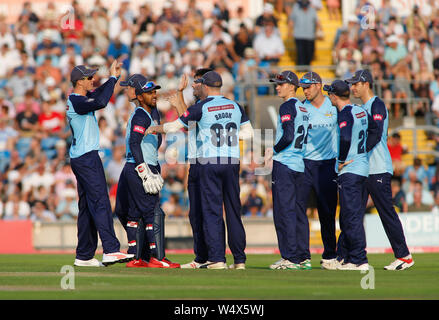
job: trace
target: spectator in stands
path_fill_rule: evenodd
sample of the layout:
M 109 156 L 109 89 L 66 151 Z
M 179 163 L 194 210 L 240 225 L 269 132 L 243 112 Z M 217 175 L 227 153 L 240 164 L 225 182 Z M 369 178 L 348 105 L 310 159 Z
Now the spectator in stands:
M 433 199 L 430 194 L 430 198 L 428 201 L 425 199 L 426 191 L 422 189 L 421 184 L 422 183 L 418 181 L 416 189 L 414 190 L 412 194 L 408 194 L 407 197 L 408 208 L 408 212 L 430 212 L 432 208 L 433 203 Z
M 168 218 L 170 218 L 183 217 L 184 215 L 182 208 L 179 203 L 179 196 L 176 194 L 171 194 L 167 200 L 161 205 L 162 209 L 165 213 Z
M 266 20 L 267 21 L 271 21 L 276 29 L 278 26 L 278 21 L 274 14 L 274 7 L 271 3 L 267 2 L 264 5 L 262 14 L 257 17 L 255 21 L 255 24 L 254 29 L 256 33 L 258 33 L 264 28 Z
M 50 101 L 43 101 L 41 106 L 42 110 L 38 117 L 39 128 L 41 131 L 41 137 L 45 138 L 52 137 L 58 138 L 58 133 L 62 131 L 65 125 L 65 120 L 64 116 L 57 112 L 53 111 L 49 102 Z
M 31 210 L 30 220 L 34 222 L 54 222 L 56 221 L 56 217 L 54 213 L 48 210 L 48 209 L 45 203 L 41 201 L 36 201 Z
M 162 51 L 160 50 L 165 50 L 166 47 L 168 42 L 171 43 L 171 50 L 172 52 L 176 52 L 178 48 L 178 44 L 176 40 L 176 35 L 172 29 L 170 23 L 165 20 L 163 20 L 157 24 L 157 29 L 153 37 L 153 44 L 158 52 Z
M 396 132 L 389 137 L 387 145 L 391 156 L 393 167 L 394 173 L 394 177 L 401 179 L 405 169 L 404 164 L 402 160 L 402 155 L 406 153 L 407 151 L 407 147 L 402 145 L 401 142 L 401 138 L 400 134 Z
M 421 182 L 424 188 L 428 188 L 428 176 L 427 171 L 423 165 L 421 159 L 417 157 L 415 157 L 413 161 L 413 165 L 408 166 L 405 171 L 403 178 L 404 181 L 408 181 L 410 173 L 414 172 L 416 176 L 416 179 Z
M 242 6 L 238 6 L 236 12 L 235 16 L 230 19 L 228 23 L 228 30 L 230 34 L 234 37 L 239 31 L 242 27 L 243 24 L 245 26 L 244 27 L 248 32 L 252 31 L 254 27 L 254 23 L 252 19 L 244 14 L 244 9 Z
M 242 23 L 233 38 L 233 44 L 234 50 L 237 56 L 241 58 L 245 57 L 244 56 L 244 52 L 246 48 L 252 48 L 254 36 L 250 29 L 248 29 L 244 23 Z
M 434 200 L 434 205 L 431 211 L 434 214 L 439 214 L 439 193 L 436 193 Z
M 399 119 L 401 115 L 400 113 L 402 102 L 406 107 L 406 114 L 410 116 L 414 115 L 413 111 L 407 101 L 412 97 L 410 85 L 411 78 L 411 74 L 410 70 L 408 66 L 404 61 L 400 61 L 400 62 L 394 65 L 392 69 L 392 72 L 394 76 L 394 83 L 392 89 L 393 96 L 396 100 L 393 106 L 393 115 L 395 119 Z
M 55 212 L 56 216 L 59 221 L 72 221 L 77 220 L 78 215 L 79 211 L 77 199 L 77 194 L 76 189 L 72 188 L 67 188 L 62 192 L 60 200 L 56 208 Z
M 439 55 L 439 17 L 435 17 L 432 23 L 431 30 L 430 28 L 428 36 L 432 47 L 433 55 L 434 57 L 438 57 Z
M 35 136 L 39 128 L 38 123 L 38 114 L 34 112 L 32 104 L 28 103 L 24 104 L 25 109 L 16 115 L 16 121 L 20 135 L 20 136 L 24 137 L 28 137 Z M 27 92 L 28 98 L 33 93 L 31 91 Z
M 399 62 L 406 64 L 410 62 L 409 60 L 410 56 L 408 56 L 408 52 L 404 44 L 399 43 L 399 39 L 394 35 L 390 35 L 386 40 L 386 46 L 384 54 L 384 60 L 388 69 L 394 66 Z
M 428 190 L 428 189 L 424 187 L 422 181 L 418 180 L 416 181 L 415 182 L 414 187 L 410 192 L 406 193 L 406 199 L 407 203 L 409 206 L 414 204 L 417 200 L 416 198 L 419 197 L 420 202 L 425 205 L 430 206 L 430 210 L 434 202 L 433 196 L 432 195 Z M 409 210 L 410 212 L 410 207 Z
M 253 47 L 260 58 L 261 62 L 266 63 L 263 65 L 276 64 L 280 61 L 281 56 L 285 53 L 285 48 L 282 40 L 279 34 L 275 33 L 275 27 L 272 21 L 266 19 L 263 29 L 258 33 L 256 35 L 253 42 Z
M 14 74 L 11 76 L 7 82 L 6 87 L 9 96 L 13 102 L 19 102 L 23 97 L 27 91 L 34 88 L 34 83 L 32 78 L 26 71 L 22 66 L 20 66 L 14 70 Z
M 28 219 L 31 213 L 30 206 L 24 197 L 21 199 L 21 192 L 13 192 L 9 194 L 7 202 L 5 203 L 5 207 L 4 211 L 3 220 L 23 220 Z
M 255 186 L 253 186 L 243 204 L 244 214 L 244 216 L 249 217 L 262 217 L 263 199 L 257 194 L 257 190 Z
M 130 48 L 126 45 L 122 43 L 119 37 L 115 37 L 110 43 L 108 48 L 107 50 L 107 54 L 110 59 L 117 59 L 121 62 L 123 63 L 123 67 L 125 70 L 129 70 L 130 58 Z
M 14 149 L 14 147 L 18 139 L 18 133 L 13 127 L 9 125 L 7 117 L 0 117 L 0 153 L 3 153 Z M 0 170 L 1 172 L 1 167 Z
M 43 186 L 50 189 L 55 182 L 55 178 L 53 172 L 49 171 L 46 167 L 48 161 L 45 155 L 42 155 L 38 160 L 37 166 L 32 173 L 25 177 L 24 176 L 22 181 L 23 185 L 23 192 L 29 192 L 34 188 L 38 188 L 39 186 Z
M 392 6 L 392 1 L 390 0 L 382 0 L 381 5 L 381 6 L 378 10 L 377 18 L 378 18 L 381 24 L 386 25 L 389 23 L 391 17 L 395 17 L 398 13 L 396 8 Z
M 316 34 L 321 28 L 317 15 L 317 11 L 310 5 L 310 0 L 298 0 L 294 6 L 288 22 L 289 30 L 294 30 L 293 36 L 295 41 L 297 53 L 297 59 L 296 63 L 299 65 L 310 65 L 314 57 Z M 289 37 L 291 37 L 290 33 Z
M 125 145 L 121 143 L 115 145 L 112 150 L 112 158 L 109 162 L 106 168 L 106 173 L 107 183 L 111 186 L 118 183 L 119 178 L 124 166 L 125 162 Z
M 406 201 L 404 192 L 401 188 L 401 182 L 397 179 L 392 179 L 391 182 L 392 197 L 393 205 L 397 208 L 398 208 L 397 212 L 407 212 L 408 210 L 408 205 Z

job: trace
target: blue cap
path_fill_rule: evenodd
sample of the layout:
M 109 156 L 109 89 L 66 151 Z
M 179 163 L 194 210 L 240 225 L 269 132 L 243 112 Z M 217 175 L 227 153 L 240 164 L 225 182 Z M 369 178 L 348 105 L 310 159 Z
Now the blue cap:
M 349 79 L 346 80 L 346 82 L 350 84 L 354 84 L 360 82 L 367 82 L 371 84 L 373 84 L 373 79 L 372 75 L 369 70 L 365 69 L 361 69 L 363 70 L 357 70 L 353 76 Z
M 94 69 L 88 68 L 84 65 L 78 65 L 73 68 L 71 72 L 70 79 L 73 82 L 75 82 L 84 78 L 87 77 L 93 76 L 98 70 L 99 69 Z
M 160 86 L 155 84 L 154 82 L 150 81 L 144 76 L 140 74 L 134 74 L 130 76 L 124 81 L 120 81 L 120 86 L 127 86 L 135 88 L 135 91 L 136 95 L 137 95 L 159 89 L 162 87 Z
M 221 87 L 222 85 L 222 79 L 219 73 L 218 73 L 214 71 L 210 71 L 206 73 L 201 77 L 194 81 L 194 83 L 201 83 L 207 85 L 205 86 L 214 87 Z
M 310 71 L 303 75 L 299 82 L 299 86 L 303 88 L 308 88 L 313 84 L 323 83 L 322 82 L 322 80 L 320 76 L 316 72 Z
M 269 80 L 270 82 L 274 82 L 278 84 L 280 84 L 289 83 L 294 85 L 297 87 L 299 84 L 299 80 L 297 76 L 294 72 L 290 71 L 284 71 L 281 73 L 276 75 L 275 78 Z
M 350 90 L 349 86 L 345 81 L 341 80 L 336 80 L 332 82 L 331 85 L 324 85 L 323 90 L 328 92 L 330 94 L 334 94 L 338 96 L 345 96 L 350 94 Z

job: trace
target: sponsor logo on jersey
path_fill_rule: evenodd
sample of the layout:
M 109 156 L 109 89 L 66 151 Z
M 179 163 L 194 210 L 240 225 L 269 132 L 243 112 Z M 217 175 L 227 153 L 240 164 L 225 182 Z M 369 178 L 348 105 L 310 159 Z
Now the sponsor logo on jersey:
M 133 129 L 134 132 L 138 132 L 139 133 L 144 134 L 146 129 L 143 127 L 136 125 L 135 125 Z
M 375 114 L 374 116 L 373 114 L 373 119 L 376 120 L 383 120 L 383 118 L 381 114 Z
M 356 116 L 357 118 L 361 118 L 366 116 L 366 114 L 363 110 L 363 112 L 357 113 Z
M 325 116 L 327 117 L 331 117 L 334 115 L 330 113 L 326 113 Z
M 230 105 L 218 106 L 208 107 L 208 112 L 220 111 L 225 110 L 234 109 L 234 105 L 232 104 L 228 104 Z
M 339 125 L 340 129 L 346 126 L 347 126 L 347 122 L 345 121 L 341 122 Z
M 190 113 L 186 110 L 183 114 L 182 116 L 185 117 L 187 117 L 189 114 Z
M 281 122 L 284 123 L 282 122 L 290 121 L 291 119 L 291 115 L 284 115 L 281 117 Z

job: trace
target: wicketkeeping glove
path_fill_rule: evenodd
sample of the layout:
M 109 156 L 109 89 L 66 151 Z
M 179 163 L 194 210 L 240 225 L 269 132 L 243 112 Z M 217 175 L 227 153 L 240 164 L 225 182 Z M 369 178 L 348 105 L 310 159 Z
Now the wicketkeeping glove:
M 160 175 L 161 174 L 154 174 L 150 169 L 147 164 L 143 163 L 134 168 L 142 180 L 143 186 L 146 193 L 155 194 L 156 194 L 160 191 L 163 186 L 164 181 Z

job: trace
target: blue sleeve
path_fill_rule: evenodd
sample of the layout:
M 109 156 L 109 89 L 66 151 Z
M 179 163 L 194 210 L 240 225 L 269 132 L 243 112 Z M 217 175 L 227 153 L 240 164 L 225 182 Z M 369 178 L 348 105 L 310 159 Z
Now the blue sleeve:
M 383 101 L 377 98 L 372 104 L 371 109 L 371 113 L 369 116 L 369 125 L 370 129 L 368 128 L 368 136 L 367 140 L 366 151 L 368 152 L 374 148 L 376 144 L 380 142 L 382 137 L 384 126 L 384 122 L 387 117 L 387 112 L 386 107 Z
M 114 89 L 117 79 L 114 77 L 110 77 L 110 79 L 108 80 L 94 91 L 86 94 L 88 96 L 83 96 L 71 95 L 70 98 L 74 109 L 77 114 L 83 115 L 106 107 L 113 94 Z
M 351 144 L 352 134 L 352 130 L 354 122 L 353 116 L 351 112 L 351 108 L 342 110 L 338 115 L 338 124 L 340 129 L 339 136 L 340 134 L 339 155 L 338 159 L 341 163 L 345 161 L 348 155 Z
M 280 152 L 290 145 L 294 139 L 294 133 L 295 129 L 294 126 L 294 122 L 297 112 L 295 106 L 295 101 L 292 103 L 285 103 L 280 106 L 279 114 L 281 121 L 283 132 L 282 136 L 279 140 L 277 144 L 273 148 L 276 153 Z
M 191 121 L 195 121 L 197 122 L 201 120 L 202 116 L 202 107 L 205 102 L 209 101 L 211 101 L 207 99 L 188 107 L 188 108 L 183 115 L 179 118 L 185 127 L 186 127 L 190 126 L 187 124 Z
M 146 129 L 151 125 L 151 121 L 147 115 L 141 110 L 137 110 L 133 117 L 131 121 L 130 135 L 128 143 L 136 164 L 136 166 L 144 162 L 144 160 L 141 148 L 141 143 L 143 139 Z

